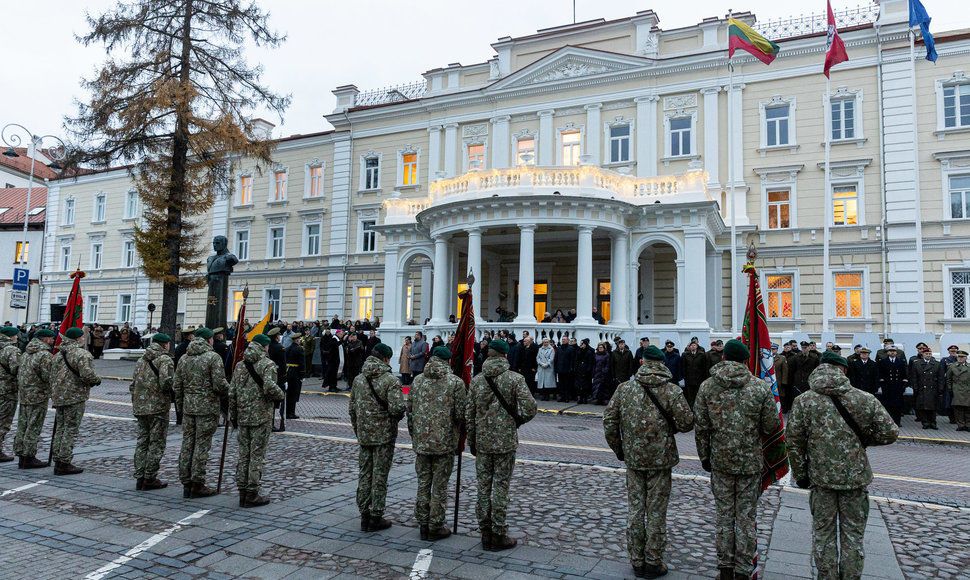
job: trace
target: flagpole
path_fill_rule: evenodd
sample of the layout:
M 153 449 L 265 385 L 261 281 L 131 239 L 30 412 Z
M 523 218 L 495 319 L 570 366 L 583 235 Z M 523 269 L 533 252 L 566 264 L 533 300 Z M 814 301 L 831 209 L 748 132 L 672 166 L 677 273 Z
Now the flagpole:
M 734 83 L 733 78 L 734 68 L 730 54 L 728 59 L 729 81 L 727 98 L 728 102 L 728 155 L 729 166 L 728 175 L 730 184 L 729 185 L 731 224 L 730 228 L 731 232 L 730 250 L 731 254 L 731 295 L 732 307 L 731 311 L 732 333 L 735 337 L 738 333 L 738 287 L 737 264 L 736 231 L 736 205 L 734 163 L 734 149 L 732 141 L 734 137 L 733 124 Z M 732 16 L 732 12 L 730 9 L 728 15 L 729 23 Z
M 915 206 L 914 210 L 917 274 L 917 287 L 923 290 L 924 280 L 922 226 L 921 219 L 921 208 L 919 142 L 918 123 L 917 92 L 918 88 L 917 84 L 915 50 L 915 32 L 911 24 L 908 29 L 909 33 L 911 70 L 913 130 L 914 193 Z M 919 332 L 925 332 L 925 316 L 921 315 L 919 319 Z
M 829 322 L 832 304 L 832 296 L 830 262 L 830 223 L 834 221 L 834 210 L 831 186 L 830 162 L 832 123 L 831 112 L 831 86 L 830 77 L 826 74 L 826 101 L 829 110 L 822 112 L 828 119 L 828 123 L 823 123 L 823 130 L 825 130 L 825 151 L 824 200 L 825 208 L 824 212 L 823 235 L 823 319 L 822 329 L 825 334 L 829 332 Z

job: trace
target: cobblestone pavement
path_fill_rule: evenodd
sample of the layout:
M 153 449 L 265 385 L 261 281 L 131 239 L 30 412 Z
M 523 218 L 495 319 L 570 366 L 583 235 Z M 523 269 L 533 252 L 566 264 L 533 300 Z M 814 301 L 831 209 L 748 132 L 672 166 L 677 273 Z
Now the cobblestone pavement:
M 897 502 L 877 502 L 888 527 L 901 569 L 907 578 L 915 579 L 932 578 L 969 580 L 970 574 L 970 509 L 937 509 L 929 510 L 925 507 Z

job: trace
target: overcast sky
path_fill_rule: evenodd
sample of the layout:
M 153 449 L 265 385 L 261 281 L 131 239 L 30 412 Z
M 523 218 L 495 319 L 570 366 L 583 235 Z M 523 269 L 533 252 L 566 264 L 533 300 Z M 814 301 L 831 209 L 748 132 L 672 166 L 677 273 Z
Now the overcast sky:
M 248 53 L 250 61 L 264 64 L 264 83 L 279 93 L 290 93 L 294 99 L 276 136 L 329 129 L 322 116 L 334 107 L 333 87 L 352 83 L 362 90 L 418 80 L 423 72 L 455 62 L 469 64 L 487 61 L 495 54 L 490 45 L 500 37 L 528 35 L 539 29 L 571 23 L 573 16 L 573 0 L 366 0 L 262 0 L 261 5 L 271 11 L 270 25 L 289 36 L 284 46 L 274 51 L 253 50 Z M 102 46 L 81 47 L 74 35 L 86 33 L 84 10 L 97 14 L 114 5 L 114 0 L 50 0 L 36 3 L 2 0 L 5 56 L 0 72 L 0 126 L 17 122 L 37 133 L 52 133 L 63 136 L 62 119 L 75 111 L 73 99 L 86 97 L 79 85 L 80 76 L 91 76 L 105 59 Z M 754 12 L 760 21 L 797 16 L 787 4 L 776 0 L 695 0 L 654 5 L 663 30 L 696 24 L 706 16 L 724 16 L 728 9 Z M 651 7 L 649 2 L 630 0 L 576 0 L 576 20 L 624 18 Z M 970 13 L 965 0 L 922 0 L 933 20 L 932 32 L 970 28 Z M 816 12 L 825 11 L 824 0 L 796 4 Z M 838 11 L 865 3 L 833 0 L 833 9 Z M 278 117 L 268 119 L 280 126 Z

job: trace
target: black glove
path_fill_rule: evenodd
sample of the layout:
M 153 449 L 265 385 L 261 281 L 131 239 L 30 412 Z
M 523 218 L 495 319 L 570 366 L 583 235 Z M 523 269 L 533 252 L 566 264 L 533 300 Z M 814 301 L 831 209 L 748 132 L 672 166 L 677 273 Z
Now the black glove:
M 473 445 L 470 446 L 470 451 L 473 456 L 477 456 L 477 454 L 476 447 Z
M 460 445 L 456 446 L 455 453 L 458 456 L 460 456 L 463 452 L 464 449 L 462 444 L 458 444 Z
M 177 410 L 176 415 L 176 425 L 182 425 L 183 421 L 183 413 Z
M 810 489 L 812 486 L 811 480 L 807 477 L 797 480 L 796 483 L 797 487 L 804 489 Z
M 712 467 L 709 459 L 703 459 L 702 461 L 701 459 L 701 464 L 704 471 L 708 472 L 712 472 Z
M 274 404 L 274 409 L 279 409 L 281 404 L 281 402 L 279 401 L 275 401 Z
M 233 417 L 232 419 L 231 417 L 231 423 L 234 430 L 238 430 L 238 423 L 237 418 Z
M 622 450 L 614 451 L 617 458 L 620 462 L 624 462 L 624 454 Z

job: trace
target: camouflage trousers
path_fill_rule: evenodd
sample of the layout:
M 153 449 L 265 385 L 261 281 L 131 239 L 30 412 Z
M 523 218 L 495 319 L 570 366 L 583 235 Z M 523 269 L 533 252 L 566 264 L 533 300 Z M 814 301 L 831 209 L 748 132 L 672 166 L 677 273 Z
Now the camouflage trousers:
M 17 431 L 14 441 L 14 451 L 16 456 L 35 457 L 40 436 L 47 413 L 47 402 L 37 405 L 20 404 Z
M 502 535 L 507 533 L 508 529 L 506 518 L 509 499 L 509 491 L 510 481 L 515 462 L 515 452 L 500 454 L 480 453 L 476 456 L 476 466 L 478 493 L 476 508 L 476 513 L 479 524 L 481 530 L 490 530 L 496 534 Z
M 237 433 L 238 450 L 239 454 L 236 471 L 236 484 L 240 492 L 244 490 L 258 494 L 260 490 L 261 477 L 271 429 L 269 422 L 255 426 L 239 426 Z
M 628 469 L 626 475 L 628 498 L 627 543 L 630 560 L 633 566 L 647 565 L 656 566 L 662 565 L 663 555 L 666 545 L 666 521 L 668 505 L 671 489 L 671 469 L 645 470 Z
M 205 484 L 206 467 L 210 451 L 213 436 L 218 426 L 218 415 L 193 415 L 185 414 L 183 418 L 183 427 L 182 444 L 179 459 L 179 479 L 184 486 L 192 483 Z
M 17 400 L 15 399 L 0 398 L 0 453 L 2 453 L 4 440 L 7 434 L 9 433 L 13 418 L 15 414 L 17 406 Z
M 52 443 L 53 453 L 53 459 L 58 462 L 71 463 L 73 459 L 73 450 L 79 431 L 80 424 L 84 414 L 85 402 L 57 407 L 55 416 L 56 428 Z
M 815 487 L 810 492 L 810 507 L 813 518 L 813 556 L 819 580 L 857 580 L 862 577 L 865 554 L 863 539 L 870 506 L 866 488 L 847 490 L 834 490 Z
M 760 474 L 736 475 L 713 471 L 711 478 L 711 486 L 715 501 L 716 517 L 716 546 L 718 557 L 718 567 L 734 568 L 736 575 L 750 576 L 753 571 L 753 559 L 757 548 L 756 510 L 761 491 L 761 481 Z
M 168 411 L 149 415 L 136 416 L 138 432 L 134 458 L 134 474 L 135 478 L 155 479 L 159 470 L 159 465 L 166 449 L 169 420 Z
M 454 454 L 433 455 L 417 454 L 415 462 L 415 469 L 418 478 L 417 487 L 417 496 L 415 508 L 415 517 L 420 525 L 428 525 L 433 529 L 444 525 L 448 486 L 454 463 Z
M 392 464 L 394 449 L 394 442 L 381 445 L 361 445 L 359 453 L 359 474 L 356 500 L 361 515 L 369 515 L 375 517 L 382 517 L 385 509 L 388 475 Z

